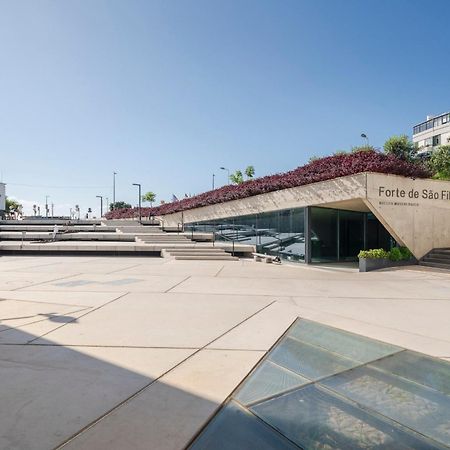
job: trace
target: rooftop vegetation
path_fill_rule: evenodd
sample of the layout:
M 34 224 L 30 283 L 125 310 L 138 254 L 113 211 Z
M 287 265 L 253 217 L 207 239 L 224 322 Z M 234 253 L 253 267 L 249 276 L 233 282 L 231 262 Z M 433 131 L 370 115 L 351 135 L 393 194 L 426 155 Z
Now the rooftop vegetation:
M 300 186 L 364 172 L 373 172 L 399 175 L 409 177 L 426 178 L 432 175 L 429 169 L 421 162 L 404 159 L 390 153 L 388 154 L 365 148 L 350 153 L 340 152 L 332 156 L 321 158 L 314 158 L 307 164 L 285 173 L 271 175 L 249 180 L 236 185 L 229 185 L 191 197 L 149 208 L 142 208 L 142 216 L 154 215 L 158 216 L 249 197 L 278 190 Z M 107 214 L 107 218 L 112 219 L 134 217 L 138 216 L 138 209 L 129 208 L 112 211 Z

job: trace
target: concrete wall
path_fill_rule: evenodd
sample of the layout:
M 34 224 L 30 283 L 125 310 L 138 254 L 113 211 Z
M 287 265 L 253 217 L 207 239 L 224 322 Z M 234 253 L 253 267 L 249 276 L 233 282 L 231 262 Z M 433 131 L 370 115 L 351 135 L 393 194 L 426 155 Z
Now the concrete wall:
M 232 217 L 291 208 L 296 208 L 311 205 L 319 205 L 336 202 L 340 202 L 365 197 L 366 191 L 366 177 L 364 173 L 351 176 L 338 178 L 331 180 L 277 191 L 209 206 L 193 209 L 178 213 L 162 216 L 164 226 L 176 227 L 178 224 Z
M 162 217 L 164 225 L 174 227 L 178 224 L 204 221 L 305 206 L 320 206 L 347 209 L 372 211 L 380 221 L 396 240 L 409 248 L 418 259 L 434 248 L 450 247 L 450 182 L 407 178 L 399 176 L 371 173 L 363 173 L 304 186 L 277 191 L 247 198 L 190 210 L 168 215 Z
M 411 250 L 417 258 L 421 258 L 433 248 L 450 247 L 450 182 L 433 180 L 414 179 L 391 175 L 375 174 L 367 174 L 367 195 L 366 202 L 369 207 L 392 235 Z

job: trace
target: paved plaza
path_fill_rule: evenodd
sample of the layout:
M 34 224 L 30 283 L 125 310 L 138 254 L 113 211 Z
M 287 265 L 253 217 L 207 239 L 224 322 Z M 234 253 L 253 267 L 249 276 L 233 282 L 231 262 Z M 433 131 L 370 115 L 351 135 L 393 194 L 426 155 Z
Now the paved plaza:
M 272 265 L 245 260 L 235 261 L 177 261 L 160 258 L 2 256 L 0 264 L 0 449 L 43 450 L 62 447 L 66 449 L 133 449 L 178 450 L 185 447 L 297 317 L 301 317 L 450 361 L 450 273 L 416 266 L 386 271 L 359 273 L 352 267 L 336 266 Z

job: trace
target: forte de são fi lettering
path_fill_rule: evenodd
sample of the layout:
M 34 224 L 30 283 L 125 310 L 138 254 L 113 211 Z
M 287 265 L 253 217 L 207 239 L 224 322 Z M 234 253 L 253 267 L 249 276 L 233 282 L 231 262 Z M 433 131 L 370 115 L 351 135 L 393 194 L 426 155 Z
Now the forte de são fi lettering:
M 417 199 L 436 200 L 450 200 L 450 190 L 441 190 L 437 191 L 430 189 L 424 189 L 420 190 L 414 189 L 407 190 L 399 188 L 387 188 L 384 186 L 379 186 L 378 190 L 378 194 L 380 197 L 389 198 Z

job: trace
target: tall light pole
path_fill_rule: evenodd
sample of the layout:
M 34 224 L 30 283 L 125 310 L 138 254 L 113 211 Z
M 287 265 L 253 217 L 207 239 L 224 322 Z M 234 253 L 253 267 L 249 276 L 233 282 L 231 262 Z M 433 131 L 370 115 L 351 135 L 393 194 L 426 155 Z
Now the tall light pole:
M 109 199 L 110 198 L 106 197 L 106 212 L 110 211 L 109 210 L 109 205 L 110 207 L 109 203 Z
M 133 186 L 137 186 L 138 187 L 139 203 L 138 201 L 139 209 L 139 221 L 140 223 L 142 219 L 141 210 L 141 184 L 137 183 L 132 183 Z
M 227 183 L 229 186 L 230 182 L 230 171 L 229 169 L 224 167 L 220 167 L 221 170 L 227 171 Z
M 48 198 L 51 196 L 46 195 L 45 208 L 46 212 L 46 216 L 48 219 L 48 214 L 49 210 L 48 205 Z
M 212 177 L 212 190 L 216 189 L 215 188 L 215 175 L 213 172 Z
M 361 138 L 362 138 L 366 140 L 366 146 L 369 147 L 369 141 L 368 137 L 365 133 L 361 133 Z
M 100 217 L 104 216 L 103 215 L 103 196 L 98 195 L 95 197 L 100 198 L 100 210 L 101 214 Z
M 116 172 L 113 172 L 113 211 L 115 208 L 115 201 L 116 203 L 115 196 L 115 178 L 117 174 Z

